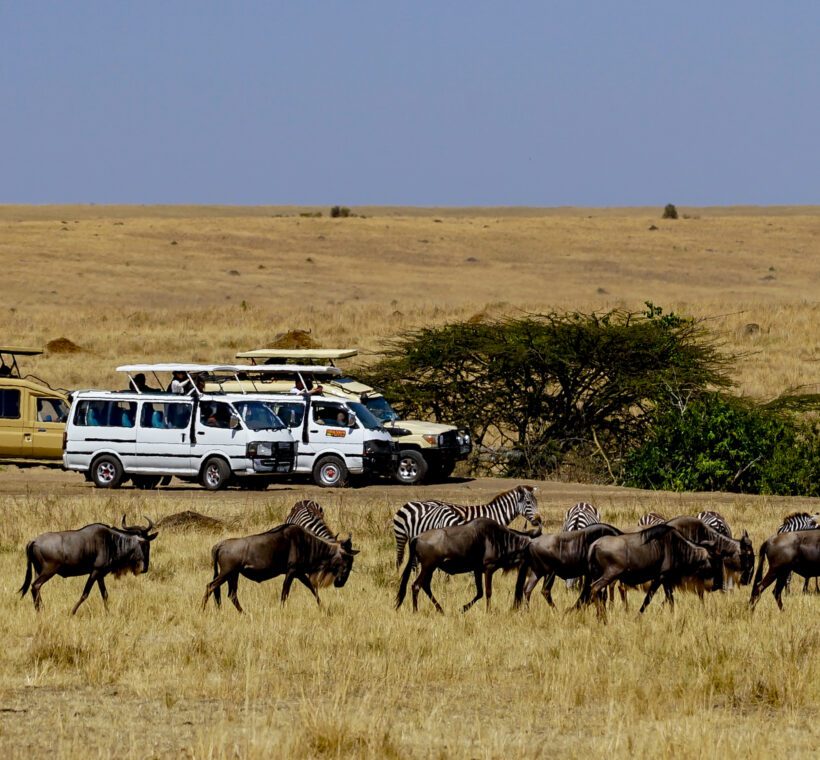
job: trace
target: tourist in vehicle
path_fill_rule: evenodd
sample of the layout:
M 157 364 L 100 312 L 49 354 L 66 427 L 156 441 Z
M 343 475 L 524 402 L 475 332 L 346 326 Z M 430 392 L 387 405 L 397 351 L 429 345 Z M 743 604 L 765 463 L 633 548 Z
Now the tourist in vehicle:
M 187 377 L 185 372 L 179 371 L 174 371 L 172 374 L 172 379 L 167 389 L 169 392 L 182 395 L 188 393 L 193 386 L 189 378 Z
M 147 385 L 146 377 L 143 373 L 139 373 L 134 376 L 131 382 L 132 389 L 140 393 L 149 393 L 158 392 L 158 390 Z
M 319 395 L 323 393 L 323 389 L 321 385 L 313 386 L 312 380 L 308 378 L 304 382 L 300 374 L 296 376 L 294 387 L 289 392 L 290 394 L 297 395 Z

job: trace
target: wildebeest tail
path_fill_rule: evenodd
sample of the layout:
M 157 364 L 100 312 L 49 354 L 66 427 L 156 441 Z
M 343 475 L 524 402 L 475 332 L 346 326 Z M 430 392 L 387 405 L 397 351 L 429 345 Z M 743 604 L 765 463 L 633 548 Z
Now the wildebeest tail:
M 25 596 L 29 588 L 31 582 L 33 561 L 32 557 L 33 541 L 32 541 L 27 544 L 26 549 L 27 567 L 24 582 L 19 591 L 21 597 Z
M 410 542 L 409 547 L 407 564 L 403 572 L 396 598 L 395 606 L 396 610 L 400 607 L 406 595 L 407 586 L 415 564 L 415 552 L 417 539 L 413 538 Z
M 212 556 L 213 570 L 214 572 L 212 580 L 215 580 L 219 574 L 219 562 L 218 558 L 219 550 L 221 547 L 221 542 L 214 545 L 212 549 Z M 221 587 L 215 587 L 212 593 L 217 606 L 221 606 Z
M 753 581 L 753 589 L 761 582 L 763 575 L 766 556 L 765 553 L 768 545 L 768 541 L 764 541 L 761 545 L 759 552 L 758 564 Z

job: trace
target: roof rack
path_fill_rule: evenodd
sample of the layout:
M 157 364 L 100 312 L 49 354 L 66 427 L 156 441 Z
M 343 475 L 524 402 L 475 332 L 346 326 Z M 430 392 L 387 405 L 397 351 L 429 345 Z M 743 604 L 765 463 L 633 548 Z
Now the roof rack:
M 263 361 L 270 364 L 285 363 L 290 360 L 303 360 L 328 362 L 332 365 L 335 360 L 350 358 L 358 354 L 358 349 L 342 349 L 338 348 L 316 349 L 287 349 L 265 348 L 235 354 L 236 358 L 249 359 L 255 364 Z

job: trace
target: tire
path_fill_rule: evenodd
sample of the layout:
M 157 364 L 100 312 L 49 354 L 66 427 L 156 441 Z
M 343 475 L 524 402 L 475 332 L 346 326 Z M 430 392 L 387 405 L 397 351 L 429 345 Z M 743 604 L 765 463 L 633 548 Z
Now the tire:
M 348 471 L 344 463 L 340 457 L 334 455 L 330 455 L 320 459 L 315 465 L 313 469 L 313 478 L 315 483 L 322 487 L 342 487 L 347 484 L 348 475 Z
M 227 486 L 231 478 L 231 471 L 227 462 L 220 457 L 211 457 L 205 461 L 200 473 L 200 483 L 206 490 L 215 491 L 223 489 Z
M 93 461 L 90 470 L 91 479 L 97 488 L 107 488 L 111 489 L 119 487 L 123 479 L 124 472 L 121 462 L 114 455 L 101 455 Z
M 152 490 L 158 487 L 162 477 L 158 475 L 135 475 L 137 474 L 131 476 L 131 480 L 135 488 L 143 490 Z
M 407 485 L 412 485 L 420 483 L 426 476 L 428 469 L 428 465 L 422 454 L 414 450 L 404 450 L 399 452 L 397 469 L 395 475 L 397 481 L 402 484 Z

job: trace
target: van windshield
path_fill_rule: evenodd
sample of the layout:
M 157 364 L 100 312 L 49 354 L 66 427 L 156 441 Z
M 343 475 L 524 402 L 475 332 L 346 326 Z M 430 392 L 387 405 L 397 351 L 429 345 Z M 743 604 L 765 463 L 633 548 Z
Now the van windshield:
M 277 416 L 272 407 L 267 403 L 259 401 L 238 401 L 233 404 L 245 424 L 249 429 L 255 431 L 267 429 L 277 430 L 284 429 L 285 426 L 281 419 Z
M 383 423 L 395 421 L 400 419 L 398 414 L 384 397 L 372 397 L 366 399 L 364 402 L 368 410 L 379 420 Z
M 364 404 L 357 402 L 348 402 L 349 408 L 354 411 L 360 423 L 368 430 L 381 430 L 382 428 L 380 421 L 372 414 Z

